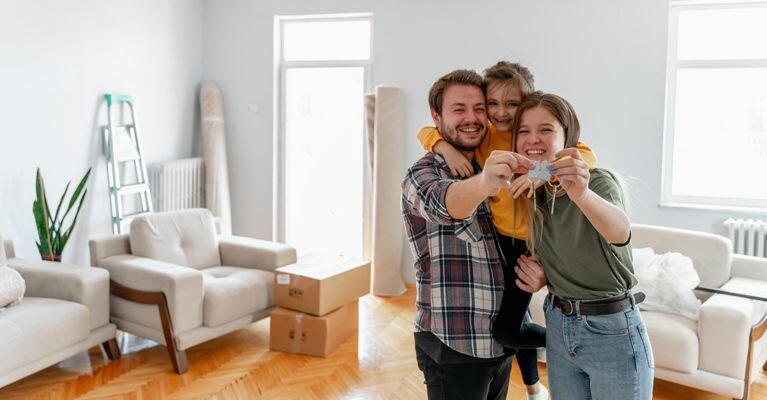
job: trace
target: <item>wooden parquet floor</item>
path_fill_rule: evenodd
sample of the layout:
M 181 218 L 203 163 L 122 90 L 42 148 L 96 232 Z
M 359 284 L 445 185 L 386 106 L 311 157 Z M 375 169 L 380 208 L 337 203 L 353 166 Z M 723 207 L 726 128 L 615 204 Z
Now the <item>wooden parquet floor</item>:
M 414 290 L 411 286 L 405 295 L 392 298 L 365 296 L 360 301 L 360 330 L 327 358 L 319 358 L 269 350 L 269 319 L 263 320 L 248 327 L 195 347 L 188 351 L 189 371 L 183 375 L 174 374 L 165 348 L 152 342 L 124 334 L 119 342 L 124 355 L 120 361 L 110 362 L 95 348 L 0 389 L 0 400 L 59 399 L 334 399 L 426 399 L 422 376 L 416 365 L 412 334 Z M 724 400 L 724 397 L 657 380 L 654 399 Z M 514 365 L 508 399 L 526 399 L 518 368 Z M 753 399 L 767 399 L 767 375 L 761 373 L 752 388 Z M 545 385 L 545 364 L 540 364 L 540 372 Z

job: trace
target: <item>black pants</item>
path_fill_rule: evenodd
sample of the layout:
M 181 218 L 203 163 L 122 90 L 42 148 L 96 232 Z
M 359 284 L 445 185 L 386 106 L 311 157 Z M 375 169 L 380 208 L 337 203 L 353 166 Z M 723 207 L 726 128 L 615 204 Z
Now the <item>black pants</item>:
M 522 378 L 524 384 L 528 386 L 532 385 L 538 382 L 540 378 L 538 371 L 538 355 L 536 349 L 518 349 L 516 352 L 516 356 Z
M 456 352 L 445 345 L 430 332 L 417 332 L 415 336 L 415 349 L 419 369 L 423 372 L 429 400 L 499 400 L 506 399 L 507 395 L 511 368 L 511 357 L 505 357 L 491 359 L 482 359 L 473 357 Z
M 524 291 L 517 286 L 515 282 L 518 277 L 514 269 L 520 256 L 529 253 L 525 241 L 499 234 L 500 247 L 506 261 L 504 266 L 505 288 L 500 310 L 493 327 L 494 338 L 505 347 L 517 349 L 517 358 L 525 385 L 531 385 L 538 381 L 536 348 L 545 346 L 545 328 L 531 322 L 528 316 L 528 309 L 532 294 Z

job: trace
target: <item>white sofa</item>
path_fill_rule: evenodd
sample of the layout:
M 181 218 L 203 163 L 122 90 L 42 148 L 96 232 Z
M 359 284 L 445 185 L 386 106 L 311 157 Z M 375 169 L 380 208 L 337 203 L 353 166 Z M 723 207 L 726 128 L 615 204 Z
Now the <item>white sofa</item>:
M 296 249 L 283 244 L 243 237 L 217 235 L 212 214 L 206 208 L 157 213 L 139 217 L 132 221 L 130 233 L 90 241 L 91 264 L 109 270 L 111 282 L 111 319 L 119 329 L 166 345 L 175 371 L 180 374 L 187 371 L 186 349 L 241 328 L 269 315 L 274 306 L 274 269 L 296 262 Z
M 11 383 L 97 345 L 102 344 L 110 360 L 120 356 L 115 339 L 116 327 L 109 320 L 109 274 L 103 269 L 57 263 L 25 260 L 16 258 L 11 240 L 3 242 L 0 237 L 0 267 L 5 264 L 19 272 L 26 284 L 26 293 L 21 302 L 0 312 L 0 388 Z
M 761 337 L 767 325 L 765 318 L 767 303 L 728 295 L 697 292 L 697 296 L 703 301 L 697 322 L 678 315 L 661 312 L 642 311 L 646 322 L 655 360 L 655 377 L 661 379 L 739 399 L 749 399 L 749 390 L 756 368 L 762 367 L 767 357 L 767 337 Z M 671 251 L 683 254 L 691 258 L 701 280 L 701 285 L 759 296 L 767 298 L 767 259 L 732 254 L 732 243 L 725 237 L 706 233 L 648 225 L 632 224 L 632 248 L 650 247 L 659 254 Z M 530 308 L 534 322 L 544 325 L 542 306 L 546 293 L 545 289 L 534 295 Z

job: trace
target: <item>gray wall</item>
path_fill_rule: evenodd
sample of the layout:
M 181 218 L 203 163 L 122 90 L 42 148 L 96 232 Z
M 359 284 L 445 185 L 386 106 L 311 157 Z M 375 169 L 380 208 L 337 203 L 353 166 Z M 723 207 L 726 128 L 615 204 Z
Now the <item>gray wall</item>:
M 104 109 L 100 97 L 104 92 L 122 91 L 136 96 L 146 155 L 151 162 L 192 155 L 198 132 L 196 90 L 202 77 L 218 82 L 224 91 L 235 233 L 261 238 L 272 237 L 274 82 L 273 37 L 274 15 L 368 12 L 374 13 L 374 84 L 386 83 L 401 86 L 406 91 L 406 127 L 413 138 L 404 149 L 408 165 L 423 153 L 414 136 L 420 127 L 430 123 L 425 93 L 435 78 L 455 68 L 482 69 L 500 59 L 523 62 L 535 73 L 538 88 L 562 94 L 574 103 L 584 126 L 583 140 L 594 148 L 602 164 L 622 173 L 630 188 L 632 221 L 721 233 L 720 222 L 728 216 L 762 217 L 766 214 L 659 208 L 664 108 L 667 0 L 594 0 L 586 3 L 561 0 L 489 0 L 476 7 L 459 1 L 285 0 L 139 0 L 130 2 L 82 0 L 64 2 L 7 0 L 0 7 L 0 115 L 0 234 L 16 241 L 18 252 L 25 257 L 36 257 L 34 224 L 31 211 L 35 167 L 43 168 L 50 197 L 60 194 L 67 179 L 77 180 L 89 166 L 94 166 L 86 208 L 64 260 L 87 262 L 86 238 L 110 234 L 105 173 L 98 128 L 103 123 Z M 404 275 L 412 279 L 411 254 L 406 250 L 402 257 Z M 258 104 L 258 113 L 248 112 L 248 104 Z
M 111 234 L 105 164 L 102 156 L 99 125 L 105 123 L 105 108 L 100 96 L 108 92 L 123 92 L 134 96 L 138 112 L 138 125 L 147 157 L 150 162 L 189 156 L 193 151 L 193 140 L 197 126 L 196 88 L 202 75 L 202 1 L 176 0 L 145 0 L 121 1 L 83 0 L 69 1 L 45 0 L 4 0 L 0 5 L 0 183 L 0 235 L 14 240 L 18 255 L 27 258 L 39 258 L 35 243 L 36 231 L 32 214 L 32 203 L 35 196 L 35 168 L 40 167 L 45 178 L 50 206 L 54 207 L 68 179 L 75 185 L 89 166 L 94 166 L 87 199 L 73 236 L 64 254 L 64 261 L 88 263 L 87 238 Z
M 537 88 L 562 94 L 574 104 L 583 123 L 583 140 L 595 149 L 601 164 L 622 173 L 630 189 L 632 221 L 722 233 L 721 222 L 729 216 L 761 217 L 765 215 L 659 207 L 661 176 L 668 0 L 597 0 L 586 2 L 559 0 L 494 0 L 477 3 L 429 0 L 357 1 L 329 0 L 320 2 L 276 0 L 205 0 L 204 5 L 204 77 L 220 82 L 225 94 L 232 171 L 234 231 L 256 237 L 270 237 L 272 231 L 273 61 L 273 15 L 362 12 L 374 13 L 374 84 L 388 83 L 403 87 L 406 93 L 407 129 L 412 138 L 404 150 L 409 165 L 423 153 L 414 137 L 419 127 L 430 123 L 426 98 L 429 86 L 439 75 L 456 68 L 482 69 L 503 58 L 524 63 L 535 73 Z M 412 259 L 407 249 L 403 255 L 403 274 L 412 281 Z M 248 103 L 259 103 L 260 111 L 255 114 L 246 112 Z

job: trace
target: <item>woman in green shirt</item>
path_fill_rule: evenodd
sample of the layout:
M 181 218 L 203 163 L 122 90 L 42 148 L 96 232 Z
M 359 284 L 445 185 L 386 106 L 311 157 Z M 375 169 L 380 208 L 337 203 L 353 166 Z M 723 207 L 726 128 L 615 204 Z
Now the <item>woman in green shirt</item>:
M 547 329 L 547 368 L 552 399 L 651 399 L 654 368 L 651 349 L 645 326 L 636 304 L 643 299 L 643 295 L 632 295 L 630 290 L 637 282 L 633 272 L 630 242 L 630 223 L 624 209 L 623 195 L 619 182 L 611 172 L 598 168 L 590 169 L 575 147 L 580 135 L 579 121 L 571 105 L 561 97 L 539 91 L 531 94 L 520 104 L 512 130 L 516 139 L 513 151 L 545 165 L 553 177 L 548 183 L 528 193 L 528 247 L 533 255 L 520 257 L 519 263 L 541 263 L 549 280 L 549 295 L 544 303 Z M 532 186 L 532 182 L 514 182 L 513 187 L 524 184 Z

